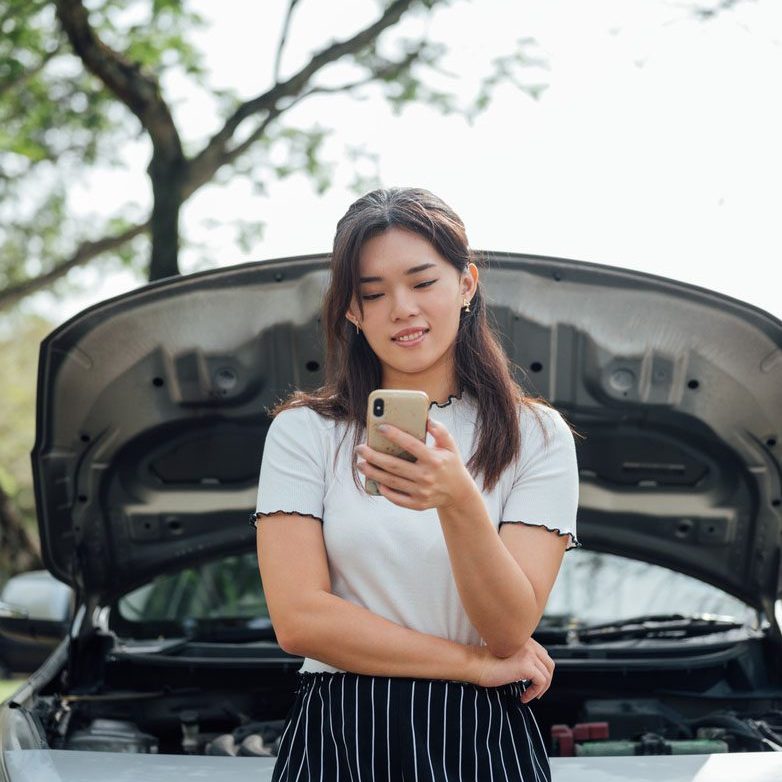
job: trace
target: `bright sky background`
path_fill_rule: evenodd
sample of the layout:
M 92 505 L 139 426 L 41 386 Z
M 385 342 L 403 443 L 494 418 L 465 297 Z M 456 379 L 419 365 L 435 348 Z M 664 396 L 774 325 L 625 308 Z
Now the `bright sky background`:
M 531 36 L 538 44 L 528 51 L 545 59 L 549 69 L 529 71 L 529 79 L 549 84 L 538 101 L 507 85 L 474 124 L 419 105 L 396 117 L 374 90 L 363 103 L 344 98 L 316 98 L 290 115 L 304 127 L 316 123 L 333 130 L 324 152 L 335 163 L 333 188 L 320 197 L 303 174 L 270 185 L 266 196 L 256 196 L 245 181 L 204 189 L 185 206 L 182 230 L 199 245 L 182 253 L 183 270 L 330 250 L 335 223 L 356 196 L 347 189 L 355 166 L 344 154 L 349 144 L 377 153 L 382 184 L 424 186 L 444 198 L 462 216 L 474 248 L 546 254 L 637 269 L 713 288 L 782 316 L 779 280 L 782 255 L 782 115 L 779 98 L 782 69 L 782 4 L 777 0 L 744 0 L 708 22 L 693 16 L 694 3 L 653 0 L 460 0 L 436 13 L 428 25 L 431 39 L 449 44 L 447 68 L 457 76 L 447 84 L 466 97 L 473 95 L 493 57 L 513 51 L 517 38 Z M 199 38 L 215 85 L 235 87 L 246 98 L 268 87 L 284 1 L 202 0 L 194 4 L 212 23 Z M 329 3 L 302 0 L 295 14 L 283 72 L 290 74 L 325 37 L 345 38 L 377 15 L 376 3 L 363 0 Z M 144 141 L 127 145 L 130 172 L 109 171 L 72 190 L 74 208 L 87 212 L 132 200 L 149 204 L 149 185 L 144 174 L 149 149 Z M 180 81 L 164 83 L 167 96 L 176 98 L 175 116 L 187 140 L 200 141 L 216 129 L 219 120 L 210 102 Z M 65 318 L 87 305 L 137 285 L 128 275 L 105 279 L 91 270 L 78 272 L 91 285 L 90 293 L 54 307 L 48 294 L 38 295 L 34 305 Z M 238 249 L 232 229 L 216 227 L 210 221 L 232 217 L 266 222 L 265 236 L 248 253 Z M 421 16 L 404 27 L 412 35 L 425 27 Z

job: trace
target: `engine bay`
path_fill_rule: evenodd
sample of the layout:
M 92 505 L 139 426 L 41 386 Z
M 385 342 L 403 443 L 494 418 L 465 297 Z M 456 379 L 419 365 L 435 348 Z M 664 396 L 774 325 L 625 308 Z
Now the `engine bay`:
M 293 702 L 299 659 L 288 655 L 272 642 L 234 644 L 193 642 L 182 639 L 119 643 L 109 634 L 91 639 L 94 665 L 84 667 L 85 649 L 81 649 L 79 669 L 66 668 L 40 692 L 31 709 L 45 736 L 45 744 L 53 749 L 229 756 L 268 757 L 276 755 L 287 714 Z M 612 647 L 549 649 L 558 665 L 551 688 L 532 708 L 551 757 L 682 754 L 782 751 L 782 686 L 768 676 L 770 657 L 775 651 L 764 637 L 748 638 L 738 641 L 703 641 L 669 656 L 649 655 L 648 650 Z

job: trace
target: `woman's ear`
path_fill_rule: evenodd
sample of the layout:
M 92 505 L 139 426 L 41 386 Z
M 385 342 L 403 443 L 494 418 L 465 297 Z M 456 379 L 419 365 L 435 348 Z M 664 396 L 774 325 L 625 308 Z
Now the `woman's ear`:
M 345 313 L 346 318 L 353 326 L 360 325 L 362 319 L 358 304 L 357 297 L 353 295 L 348 303 L 348 307 Z
M 353 310 L 349 310 L 345 315 L 346 319 L 354 326 L 358 326 L 360 322 L 358 316 L 351 311 Z
M 471 298 L 476 292 L 479 276 L 478 268 L 474 263 L 470 263 L 466 272 L 462 276 L 461 292 L 462 296 L 468 296 Z

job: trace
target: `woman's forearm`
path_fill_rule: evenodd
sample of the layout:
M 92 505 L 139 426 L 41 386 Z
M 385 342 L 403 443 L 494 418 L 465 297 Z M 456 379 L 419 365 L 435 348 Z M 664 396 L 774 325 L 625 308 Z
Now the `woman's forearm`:
M 440 679 L 477 683 L 480 676 L 481 661 L 489 651 L 482 647 L 466 645 L 403 627 L 364 608 L 325 591 L 320 591 L 299 606 L 295 619 L 288 618 L 287 625 L 298 629 L 288 631 L 290 636 L 279 639 L 283 648 L 290 653 L 313 658 L 340 669 L 366 675 Z
M 481 496 L 477 489 L 467 501 L 456 508 L 437 509 L 448 551 L 453 575 L 466 613 L 490 650 L 499 657 L 510 656 L 529 639 L 539 620 L 539 611 L 533 586 L 500 538 L 487 512 Z

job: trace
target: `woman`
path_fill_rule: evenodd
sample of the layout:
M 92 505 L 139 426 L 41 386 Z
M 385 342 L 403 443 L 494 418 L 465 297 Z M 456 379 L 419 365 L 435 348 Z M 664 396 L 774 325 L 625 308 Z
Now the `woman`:
M 511 376 L 507 359 L 487 324 L 485 304 L 462 222 L 446 204 L 424 189 L 374 190 L 354 203 L 337 225 L 322 322 L 326 337 L 326 384 L 313 393 L 298 392 L 276 407 L 264 448 L 256 514 L 259 567 L 272 623 L 282 649 L 304 657 L 294 706 L 287 719 L 272 780 L 550 780 L 547 752 L 528 702 L 547 691 L 555 664 L 531 635 L 542 614 L 565 550 L 580 545 L 575 537 L 578 478 L 573 435 L 561 416 L 544 402 L 526 397 Z M 425 390 L 431 400 L 426 445 L 391 425 L 384 434 L 417 457 L 414 463 L 376 452 L 363 443 L 367 396 L 375 387 Z M 378 481 L 381 497 L 366 494 L 360 476 Z

